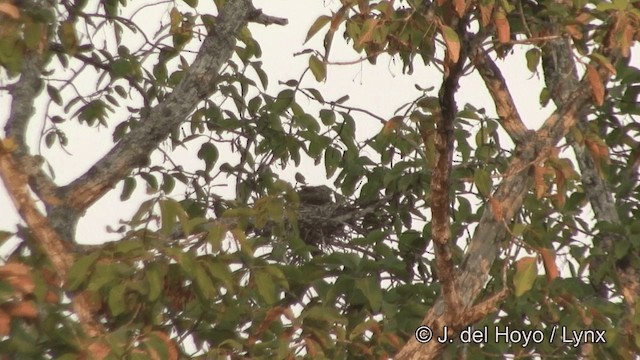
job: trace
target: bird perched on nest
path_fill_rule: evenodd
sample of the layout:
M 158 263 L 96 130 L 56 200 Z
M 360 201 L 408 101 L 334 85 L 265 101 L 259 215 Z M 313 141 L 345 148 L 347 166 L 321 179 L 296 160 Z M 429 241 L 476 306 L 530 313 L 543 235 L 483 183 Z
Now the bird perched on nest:
M 315 247 L 319 249 L 328 244 L 337 237 L 343 236 L 344 223 L 335 220 L 336 215 L 340 214 L 342 207 L 334 201 L 333 190 L 326 186 L 303 186 L 298 190 L 299 203 L 297 216 L 299 233 L 302 240 L 307 244 Z M 311 253 L 318 254 L 317 250 Z
M 319 206 L 326 205 L 333 202 L 333 191 L 329 187 L 322 185 L 324 186 L 303 186 L 298 192 L 299 199 L 301 204 L 310 205 L 317 205 Z

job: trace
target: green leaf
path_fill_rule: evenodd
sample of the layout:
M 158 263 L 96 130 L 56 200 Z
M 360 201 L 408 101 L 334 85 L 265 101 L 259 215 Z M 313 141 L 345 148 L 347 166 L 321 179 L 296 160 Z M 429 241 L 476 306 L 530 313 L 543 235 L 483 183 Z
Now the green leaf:
M 492 180 L 489 174 L 486 170 L 482 169 L 476 169 L 474 173 L 474 181 L 480 193 L 485 197 L 489 197 L 491 194 Z
M 183 0 L 186 4 L 193 8 L 196 8 L 198 5 L 198 0 Z
M 58 29 L 58 35 L 64 48 L 71 54 L 75 53 L 77 49 L 77 43 L 78 43 L 73 21 L 64 21 Z
M 152 190 L 154 192 L 158 190 L 158 182 L 155 176 L 151 174 L 146 172 L 141 172 L 140 175 L 145 181 L 147 183 L 148 189 Z
M 204 142 L 201 147 L 197 154 L 198 158 L 204 160 L 205 164 L 205 171 L 210 172 L 217 161 L 219 157 L 219 153 L 218 150 L 214 144 L 210 142 Z
M 321 93 L 316 89 L 312 88 L 308 88 L 304 90 L 306 90 L 310 92 L 314 99 L 320 103 L 320 104 L 324 104 L 325 102 L 325 101 Z
M 77 259 L 71 268 L 67 277 L 66 286 L 68 290 L 75 290 L 87 280 L 91 274 L 90 268 L 95 262 L 101 254 L 97 251 Z
M 285 89 L 278 94 L 277 99 L 272 105 L 271 109 L 274 115 L 281 113 L 291 106 L 292 102 L 294 101 L 295 95 L 294 91 L 290 89 Z
M 446 44 L 447 51 L 450 57 L 453 62 L 457 62 L 459 58 L 460 54 L 460 46 L 461 48 L 460 40 L 458 35 L 454 29 L 443 24 L 441 28 L 442 30 L 442 34 Z
M 326 109 L 322 109 L 321 111 L 320 109 L 320 117 L 323 124 L 329 126 L 334 124 L 336 120 L 336 117 L 335 112 Z
M 147 350 L 147 354 L 141 357 L 141 359 L 170 359 L 170 350 L 166 341 L 157 335 L 158 334 L 154 331 L 144 338 L 143 342 L 144 346 Z M 192 0 L 195 1 L 197 4 L 197 0 Z M 185 2 L 188 0 L 184 0 Z
M 551 95 L 548 89 L 546 87 L 542 89 L 542 90 L 539 97 L 539 101 L 542 106 L 547 106 L 551 98 Z
M 52 101 L 58 105 L 62 105 L 62 99 L 60 95 L 59 90 L 50 85 L 47 85 L 47 92 L 50 97 Z
M 251 62 L 252 66 L 254 70 L 258 76 L 265 91 L 268 85 L 268 77 L 266 73 L 261 67 L 261 62 Z
M 342 155 L 340 151 L 333 147 L 328 147 L 325 151 L 325 158 L 324 156 L 326 175 L 328 179 L 333 176 L 339 165 L 342 157 Z
M 136 182 L 135 178 L 131 177 L 128 177 L 124 179 L 124 183 L 122 192 L 120 196 L 120 200 L 123 201 L 128 200 L 131 196 L 136 186 Z
M 324 81 L 326 78 L 326 64 L 324 63 L 320 60 L 314 55 L 312 55 L 309 59 L 309 67 L 313 74 L 315 78 L 318 82 Z
M 163 235 L 168 236 L 173 233 L 176 229 L 176 223 L 177 209 L 174 202 L 167 199 L 160 201 L 161 219 L 162 222 L 160 230 Z
M 53 145 L 55 141 L 56 137 L 56 132 L 54 131 L 49 131 L 45 136 L 45 146 L 46 144 L 47 148 L 51 148 Z
M 126 310 L 126 305 L 124 297 L 125 292 L 127 288 L 126 283 L 121 283 L 112 288 L 109 292 L 108 299 L 108 305 L 112 315 L 116 316 L 122 313 Z
M 217 293 L 217 289 L 213 283 L 211 278 L 207 273 L 205 268 L 201 262 L 197 262 L 194 270 L 194 278 L 197 288 L 205 299 L 213 299 Z
M 273 278 L 268 274 L 264 272 L 258 270 L 253 272 L 254 281 L 257 287 L 257 291 L 263 299 L 268 305 L 274 304 L 277 300 L 276 289 Z
M 44 28 L 44 24 L 36 22 L 29 21 L 24 24 L 24 37 L 25 45 L 30 49 L 36 49 L 39 44 L 42 37 L 42 33 Z
M 310 39 L 321 29 L 325 26 L 331 21 L 331 17 L 326 15 L 322 15 L 316 19 L 309 29 L 304 42 L 305 43 Z
M 122 78 L 127 76 L 133 72 L 133 66 L 130 61 L 124 58 L 120 58 L 116 60 L 111 64 L 111 74 L 114 79 Z
M 529 50 L 525 53 L 527 64 L 528 69 L 532 72 L 537 72 L 537 68 L 539 64 L 541 57 L 541 53 L 539 49 L 537 48 L 533 48 Z
M 369 302 L 371 309 L 375 312 L 379 311 L 382 305 L 382 292 L 379 281 L 374 277 L 366 277 L 368 278 L 357 279 L 355 280 L 356 288 L 363 292 L 365 297 Z
M 161 267 L 154 263 L 147 265 L 145 273 L 147 282 L 149 289 L 147 296 L 150 301 L 155 301 L 159 297 L 162 292 L 164 284 L 164 277 L 166 273 L 166 268 Z
M 172 192 L 175 187 L 175 181 L 174 177 L 169 174 L 165 173 L 162 174 L 163 179 L 161 188 L 163 192 L 167 194 Z
M 315 118 L 309 114 L 305 113 L 297 118 L 298 123 L 305 129 L 307 129 L 315 133 L 319 132 L 320 128 L 319 124 Z
M 271 265 L 269 265 L 264 268 L 265 272 L 270 274 L 277 284 L 286 289 L 289 289 L 289 284 L 287 279 L 283 272 L 277 266 Z
M 218 280 L 222 282 L 227 291 L 233 293 L 235 289 L 234 286 L 235 283 L 233 278 L 233 274 L 227 265 L 219 261 L 215 261 L 204 261 L 203 264 L 206 268 L 208 272 L 211 277 Z
M 516 272 L 513 280 L 515 288 L 515 294 L 517 298 L 521 296 L 532 288 L 538 274 L 537 263 L 535 257 L 526 257 L 519 259 L 516 263 Z

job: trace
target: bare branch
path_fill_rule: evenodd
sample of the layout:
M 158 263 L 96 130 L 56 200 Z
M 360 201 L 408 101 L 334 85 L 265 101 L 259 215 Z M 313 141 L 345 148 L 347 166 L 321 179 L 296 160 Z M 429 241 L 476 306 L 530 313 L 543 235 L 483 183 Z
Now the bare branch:
M 283 26 L 288 24 L 288 20 L 286 18 L 282 18 L 266 15 L 262 11 L 261 9 L 253 9 L 249 15 L 248 21 L 251 22 L 262 24 L 266 26 L 274 24 Z

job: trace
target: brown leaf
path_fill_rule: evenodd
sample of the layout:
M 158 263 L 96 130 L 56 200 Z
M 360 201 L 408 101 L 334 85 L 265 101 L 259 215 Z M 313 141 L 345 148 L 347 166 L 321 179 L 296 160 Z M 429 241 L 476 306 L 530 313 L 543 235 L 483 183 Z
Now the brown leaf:
M 505 13 L 504 14 L 504 10 L 500 10 L 495 13 L 495 17 L 494 21 L 496 26 L 498 37 L 499 42 L 504 44 L 505 43 L 509 43 L 511 40 L 510 26 Z
M 58 295 L 58 294 L 55 293 L 51 291 L 48 291 L 45 296 L 44 299 L 44 301 L 52 304 L 56 304 L 58 303 L 60 299 Z
M 534 166 L 534 177 L 535 195 L 537 199 L 540 199 L 545 195 L 546 191 L 546 184 L 544 180 L 545 168 L 542 166 L 535 165 L 537 166 Z
M 594 101 L 597 106 L 601 106 L 604 102 L 605 89 L 599 74 L 597 70 L 593 66 L 589 64 L 587 67 L 587 77 L 591 86 L 592 90 L 592 94 L 594 99 Z
M 555 198 L 558 207 L 563 207 L 565 203 L 566 199 L 565 191 L 566 191 L 565 187 L 566 179 L 564 173 L 562 169 L 554 168 L 555 172 L 555 180 L 557 191 Z
M 306 351 L 310 357 L 311 358 L 315 358 L 318 354 L 319 349 L 319 345 L 313 340 L 308 337 L 304 339 Z
M 14 19 L 16 19 L 20 18 L 20 13 L 19 8 L 11 4 L 7 3 L 0 3 L 0 13 L 3 13 L 9 16 Z
M 615 68 L 610 61 L 610 60 L 601 54 L 596 52 L 593 52 L 590 56 L 590 57 L 608 70 L 612 75 L 616 75 L 617 73 L 616 69 Z
M 391 133 L 400 127 L 403 121 L 404 117 L 402 116 L 395 116 L 386 122 L 383 127 L 382 132 L 385 136 Z
M 0 310 L 0 337 L 3 337 L 9 335 L 10 331 L 11 316 L 6 312 L 1 309 Z
M 163 341 L 165 343 L 167 350 L 167 356 L 163 359 L 172 360 L 177 360 L 179 357 L 179 355 L 177 347 L 175 343 L 166 333 L 159 331 L 153 331 L 152 334 Z
M 534 263 L 538 260 L 534 257 L 530 256 L 531 257 L 525 257 L 521 258 L 516 261 L 516 270 L 521 270 L 527 267 L 529 264 Z
M 38 314 L 38 309 L 33 301 L 23 301 L 21 302 L 15 303 L 8 306 L 7 310 L 11 316 L 29 319 L 33 319 L 37 318 Z
M 466 0 L 454 0 L 454 6 L 455 10 L 458 15 L 458 16 L 462 18 L 465 14 L 466 6 Z
M 106 358 L 111 352 L 111 348 L 107 344 L 100 342 L 96 341 L 96 342 L 90 344 L 87 349 L 86 353 L 90 354 L 86 358 L 94 360 L 101 360 Z
M 583 34 L 579 26 L 575 25 L 567 25 L 566 24 L 565 29 L 570 35 L 573 39 L 580 40 L 583 38 Z
M 630 56 L 630 50 L 633 44 L 634 34 L 635 34 L 635 30 L 633 26 L 629 24 L 628 23 L 625 27 L 623 34 L 621 36 L 621 52 L 622 56 L 626 58 Z
M 481 3 L 477 6 L 479 6 L 481 17 L 481 25 L 484 27 L 488 26 L 490 22 L 493 9 L 494 5 L 493 3 L 489 4 L 483 4 Z
M 541 248 L 537 250 L 541 255 L 546 274 L 548 282 L 550 282 L 559 276 L 559 271 L 555 259 L 556 259 L 555 254 L 555 250 L 546 248 Z
M 378 25 L 379 19 L 373 18 L 371 18 L 366 20 L 363 26 L 363 33 L 358 37 L 357 44 L 358 46 L 362 46 L 362 45 L 371 41 L 373 32 L 374 32 Z
M 24 276 L 29 274 L 30 270 L 25 264 L 17 262 L 10 262 L 0 267 L 0 278 L 4 278 L 10 276 Z
M 600 153 L 598 143 L 592 139 L 588 138 L 586 138 L 584 142 L 588 149 L 594 159 L 594 162 L 598 163 L 600 159 L 599 157 Z
M 23 294 L 25 295 L 33 293 L 35 289 L 35 284 L 33 280 L 30 276 L 12 276 L 7 278 L 6 276 L 5 281 L 11 285 Z

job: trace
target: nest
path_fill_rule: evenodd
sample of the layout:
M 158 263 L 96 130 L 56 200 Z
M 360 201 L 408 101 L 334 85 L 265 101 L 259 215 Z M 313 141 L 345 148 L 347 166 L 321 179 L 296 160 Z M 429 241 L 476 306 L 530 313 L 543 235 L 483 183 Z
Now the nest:
M 351 225 L 350 222 L 345 221 L 344 215 L 356 209 L 349 209 L 348 207 L 339 205 L 332 203 L 321 205 L 301 204 L 298 210 L 298 224 L 299 234 L 301 238 L 306 244 L 314 246 L 320 249 L 332 244 L 336 240 L 347 238 L 347 230 L 346 225 Z

